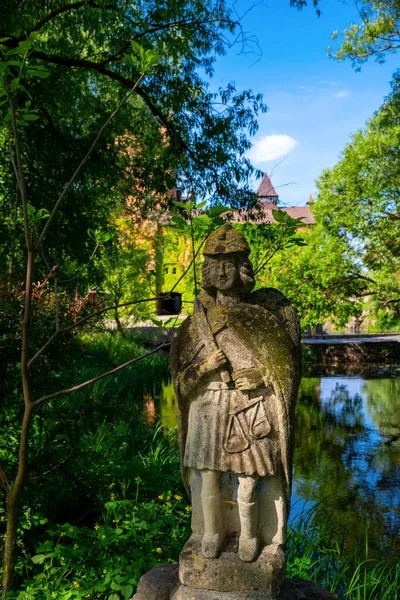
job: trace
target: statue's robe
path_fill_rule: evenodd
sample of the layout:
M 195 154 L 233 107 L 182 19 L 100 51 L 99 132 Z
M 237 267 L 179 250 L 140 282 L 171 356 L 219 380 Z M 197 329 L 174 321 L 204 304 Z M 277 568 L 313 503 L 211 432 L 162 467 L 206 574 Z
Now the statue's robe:
M 231 489 L 231 495 L 224 498 L 233 512 L 238 475 L 257 476 L 261 478 L 260 515 L 279 505 L 282 514 L 272 529 L 279 529 L 286 525 L 289 508 L 292 468 L 294 407 L 300 379 L 301 359 L 299 326 L 297 316 L 287 299 L 275 289 L 262 289 L 250 294 L 246 301 L 232 307 L 217 306 L 207 294 L 201 293 L 199 298 L 205 309 L 208 322 L 217 345 L 226 355 L 231 376 L 240 368 L 257 369 L 261 374 L 261 381 L 257 388 L 243 394 L 234 384 L 222 381 L 219 373 L 215 372 L 202 378 L 198 376 L 200 363 L 216 349 L 209 347 L 200 333 L 196 315 L 185 320 L 174 339 L 171 350 L 172 375 L 179 409 L 179 422 L 183 480 L 190 494 L 198 495 L 200 480 L 195 473 L 204 469 L 220 471 L 231 479 L 230 485 L 223 485 L 224 490 Z M 192 497 L 194 528 L 201 532 L 201 503 Z M 282 537 L 282 532 L 271 532 L 269 527 L 263 538 L 268 544 L 274 536 Z M 238 519 L 231 515 L 231 531 L 238 527 Z

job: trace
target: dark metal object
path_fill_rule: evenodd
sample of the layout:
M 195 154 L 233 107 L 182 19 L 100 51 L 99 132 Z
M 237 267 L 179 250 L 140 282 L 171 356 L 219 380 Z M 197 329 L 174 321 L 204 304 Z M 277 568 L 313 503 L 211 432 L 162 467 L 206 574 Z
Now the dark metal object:
M 182 305 L 182 294 L 175 292 L 171 293 L 164 293 L 160 294 L 156 301 L 156 315 L 177 315 L 181 313 Z

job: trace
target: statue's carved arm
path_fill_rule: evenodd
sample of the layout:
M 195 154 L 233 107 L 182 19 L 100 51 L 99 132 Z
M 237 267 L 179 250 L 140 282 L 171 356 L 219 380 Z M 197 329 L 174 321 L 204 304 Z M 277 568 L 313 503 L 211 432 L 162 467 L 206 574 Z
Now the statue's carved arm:
M 221 350 L 217 350 L 199 362 L 191 364 L 185 369 L 179 373 L 179 385 L 181 396 L 184 398 L 191 396 L 196 389 L 204 380 L 208 376 L 212 373 L 217 371 L 221 368 L 227 366 L 228 361 L 225 355 Z

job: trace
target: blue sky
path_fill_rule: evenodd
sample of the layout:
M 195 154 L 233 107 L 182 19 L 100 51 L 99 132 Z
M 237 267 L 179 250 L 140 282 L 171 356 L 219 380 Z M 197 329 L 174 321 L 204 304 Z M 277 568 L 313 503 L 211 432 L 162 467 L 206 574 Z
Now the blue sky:
M 231 48 L 226 57 L 219 59 L 211 85 L 213 89 L 234 80 L 238 90 L 250 88 L 255 92 L 262 92 L 269 111 L 259 119 L 260 128 L 254 139 L 253 163 L 260 169 L 274 174 L 272 179 L 283 205 L 304 205 L 311 193 L 316 194 L 315 181 L 323 169 L 334 165 L 353 132 L 357 131 L 381 104 L 390 90 L 391 77 L 399 62 L 399 56 L 391 56 L 383 66 L 371 60 L 365 64 L 360 72 L 355 72 L 348 61 L 340 63 L 326 57 L 326 47 L 331 43 L 330 36 L 335 29 L 341 31 L 352 22 L 359 22 L 358 14 L 353 1 L 321 0 L 322 15 L 319 19 L 311 6 L 300 12 L 289 7 L 289 0 L 267 0 L 253 8 L 243 19 L 244 30 L 257 37 L 262 53 L 261 58 L 254 54 L 240 54 L 238 46 Z M 238 13 L 243 14 L 252 4 L 251 0 L 239 0 L 235 4 Z M 280 165 L 282 158 L 273 158 L 286 150 L 286 157 Z

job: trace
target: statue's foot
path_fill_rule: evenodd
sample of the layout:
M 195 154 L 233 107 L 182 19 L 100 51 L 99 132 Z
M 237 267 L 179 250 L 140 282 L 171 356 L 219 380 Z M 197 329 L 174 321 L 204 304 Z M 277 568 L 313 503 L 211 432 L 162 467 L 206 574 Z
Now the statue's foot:
M 239 541 L 239 558 L 244 562 L 252 562 L 256 559 L 258 555 L 259 545 L 258 538 L 242 539 L 240 536 Z
M 220 554 L 222 546 L 224 539 L 224 535 L 220 533 L 217 533 L 213 535 L 204 535 L 202 542 L 202 553 L 205 558 L 217 558 Z

